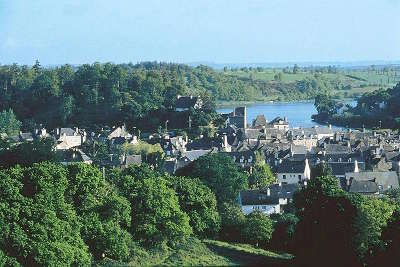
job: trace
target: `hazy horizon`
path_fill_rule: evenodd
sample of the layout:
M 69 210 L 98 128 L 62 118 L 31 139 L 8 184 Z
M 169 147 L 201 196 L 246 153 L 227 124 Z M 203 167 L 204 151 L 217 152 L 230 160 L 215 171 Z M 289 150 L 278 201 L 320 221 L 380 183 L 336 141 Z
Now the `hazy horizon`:
M 122 0 L 111 3 L 107 1 L 58 1 L 42 0 L 25 2 L 0 0 L 0 44 L 0 64 L 18 63 L 32 65 L 37 58 L 44 65 L 56 65 L 68 63 L 74 65 L 97 62 L 108 62 L 121 63 L 149 61 L 175 62 L 188 64 L 205 62 L 218 65 L 247 64 L 285 64 L 323 62 L 327 63 L 382 62 L 398 64 L 400 60 L 400 15 L 400 4 L 398 0 L 371 1 L 322 1 L 312 0 L 295 2 L 286 0 L 274 0 L 268 1 L 254 0 L 239 2 L 225 0 L 215 1 L 208 0 L 187 2 L 180 0 L 163 1 L 151 0 L 147 2 Z

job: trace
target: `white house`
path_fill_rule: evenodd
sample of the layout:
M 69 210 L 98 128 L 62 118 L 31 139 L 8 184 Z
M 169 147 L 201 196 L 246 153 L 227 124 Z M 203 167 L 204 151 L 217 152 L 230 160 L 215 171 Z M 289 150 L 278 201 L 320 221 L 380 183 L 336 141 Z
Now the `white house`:
M 277 168 L 277 178 L 280 183 L 285 184 L 292 184 L 301 183 L 305 181 L 310 180 L 311 176 L 311 172 L 309 164 L 308 159 L 303 160 L 305 161 L 291 161 L 287 160 L 280 163 L 279 164 Z
M 240 192 L 239 197 L 239 204 L 241 207 L 242 211 L 245 215 L 249 214 L 254 211 L 259 211 L 267 215 L 281 213 L 284 206 L 288 204 L 292 199 L 293 195 L 295 191 L 299 190 L 300 186 L 299 184 L 280 184 L 274 184 L 270 186 L 264 190 L 245 190 Z

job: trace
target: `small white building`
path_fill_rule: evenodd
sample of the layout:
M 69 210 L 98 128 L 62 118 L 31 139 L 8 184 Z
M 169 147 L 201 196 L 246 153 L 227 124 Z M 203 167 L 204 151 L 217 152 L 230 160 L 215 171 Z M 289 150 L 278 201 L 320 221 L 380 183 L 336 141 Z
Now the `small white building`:
M 293 194 L 295 191 L 299 190 L 300 186 L 299 184 L 274 184 L 263 190 L 244 190 L 240 192 L 239 197 L 239 204 L 241 207 L 242 211 L 245 215 L 249 214 L 254 211 L 259 211 L 263 213 L 268 215 L 273 214 L 278 214 L 282 212 L 284 206 L 288 204 L 292 200 Z
M 287 160 L 280 163 L 279 164 L 277 168 L 277 178 L 280 183 L 285 184 L 294 184 L 301 183 L 305 181 L 310 180 L 311 176 L 311 170 L 309 164 L 308 159 L 303 160 L 305 161 L 291 161 Z

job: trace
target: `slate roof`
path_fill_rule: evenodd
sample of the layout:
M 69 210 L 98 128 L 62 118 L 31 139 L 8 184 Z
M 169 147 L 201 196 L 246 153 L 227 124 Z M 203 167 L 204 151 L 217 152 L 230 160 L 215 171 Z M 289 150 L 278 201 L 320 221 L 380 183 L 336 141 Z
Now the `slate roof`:
M 271 196 L 273 195 L 268 196 L 266 190 L 245 190 L 240 192 L 240 201 L 241 205 L 245 206 L 248 205 L 275 205 L 279 204 L 279 198 L 276 196 Z
M 184 156 L 190 161 L 194 161 L 200 157 L 207 154 L 211 152 L 211 150 L 192 150 L 190 151 L 186 151 Z
M 180 96 L 176 101 L 175 107 L 177 108 L 188 109 L 194 107 L 198 99 L 198 97 L 194 96 Z
M 368 194 L 374 194 L 379 192 L 378 185 L 373 181 L 368 181 L 370 180 L 364 181 L 353 180 L 349 188 L 349 192 L 353 193 Z
M 74 136 L 75 134 L 75 130 L 71 128 L 60 128 L 60 135 L 63 135 L 65 132 L 66 136 Z
M 267 189 L 259 190 L 260 189 L 250 190 L 244 190 L 240 192 L 240 199 L 241 205 L 274 205 L 279 204 L 279 199 L 292 199 L 294 192 L 300 189 L 300 185 L 296 184 L 274 184 L 268 187 L 270 190 L 270 195 L 267 194 Z
M 305 169 L 305 163 L 304 161 L 298 162 L 300 161 L 293 161 L 285 160 L 277 166 L 277 173 L 303 173 Z
M 260 127 L 265 126 L 267 125 L 267 121 L 264 115 L 257 115 L 256 119 L 254 120 L 253 121 L 253 127 Z
M 383 192 L 392 188 L 395 189 L 399 188 L 399 184 L 398 177 L 397 173 L 393 171 L 377 172 L 371 171 L 367 171 L 365 172 L 353 173 L 355 172 L 346 173 L 346 177 L 354 182 L 355 181 L 372 181 L 376 183 L 378 187 L 380 192 Z
M 141 155 L 126 155 L 125 162 L 125 166 L 127 167 L 131 165 L 140 165 L 142 163 L 142 159 Z

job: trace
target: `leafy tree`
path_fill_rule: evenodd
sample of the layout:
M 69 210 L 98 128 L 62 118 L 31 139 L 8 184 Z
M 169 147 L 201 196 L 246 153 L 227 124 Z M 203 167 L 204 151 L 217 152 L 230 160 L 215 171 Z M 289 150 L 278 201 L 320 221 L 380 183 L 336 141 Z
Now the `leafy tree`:
M 343 191 L 338 187 L 337 178 L 330 176 L 322 176 L 311 180 L 308 186 L 295 195 L 294 201 L 299 221 L 296 226 L 294 239 L 295 243 L 296 264 L 299 266 L 359 266 L 360 264 L 358 260 L 354 243 L 353 238 L 356 234 L 356 230 L 352 227 L 357 215 L 357 211 L 356 207 Z
M 214 154 L 209 154 L 201 157 L 185 167 L 177 171 L 177 175 L 193 177 L 197 177 L 213 190 L 217 198 L 218 203 L 229 202 L 233 202 L 237 199 L 239 192 L 247 186 L 247 179 L 246 175 L 240 172 L 238 167 L 229 155 L 222 153 L 218 153 Z
M 82 236 L 90 251 L 97 260 L 104 256 L 110 258 L 118 260 L 127 261 L 132 257 L 135 249 L 135 245 L 131 236 L 126 229 L 130 228 L 131 212 L 130 204 L 127 199 L 117 194 L 110 185 L 106 182 L 98 168 L 85 164 L 76 164 L 68 166 L 68 178 L 69 186 L 67 192 L 67 198 L 71 204 L 73 204 L 82 224 L 81 232 Z
M 61 166 L 49 163 L 40 163 L 27 168 L 16 167 L 0 171 L 0 227 L 0 250 L 8 257 L 14 259 L 24 266 L 39 266 L 43 265 L 50 266 L 90 265 L 91 257 L 85 244 L 80 235 L 80 223 L 72 206 L 67 203 L 64 196 L 68 185 L 66 170 Z
M 6 168 L 11 167 L 17 164 L 24 166 L 29 166 L 34 163 L 38 163 L 44 161 L 56 162 L 59 161 L 59 157 L 56 151 L 53 149 L 55 144 L 53 139 L 49 138 L 44 138 L 42 139 L 37 139 L 32 142 L 25 142 L 15 146 L 13 146 L 9 149 L 0 151 L 0 167 Z
M 173 245 L 177 242 L 187 237 L 192 233 L 192 229 L 189 224 L 189 217 L 180 209 L 179 200 L 174 189 L 169 186 L 170 183 L 157 172 L 144 165 L 139 166 L 132 166 L 121 172 L 115 170 L 111 178 L 118 188 L 122 195 L 126 197 L 130 203 L 131 207 L 131 222 L 130 231 L 136 239 L 146 246 L 165 244 Z
M 277 181 L 275 176 L 272 172 L 268 164 L 264 164 L 262 165 L 255 165 L 251 173 L 248 178 L 249 187 L 253 189 L 259 188 L 260 189 L 265 188 Z
M 383 246 L 381 239 L 381 234 L 382 230 L 386 225 L 387 221 L 390 217 L 394 209 L 394 207 L 387 202 L 379 199 L 360 196 L 352 196 L 353 201 L 357 207 L 358 213 L 356 219 L 354 223 L 354 227 L 356 230 L 356 234 L 354 237 L 354 241 L 356 248 L 356 250 L 360 258 L 364 258 L 369 250 L 374 248 Z
M 396 264 L 398 256 L 400 252 L 400 216 L 399 207 L 397 206 L 395 211 L 392 214 L 388 221 L 386 226 L 383 229 L 381 238 L 383 245 L 379 247 L 375 247 L 372 252 L 368 257 L 367 262 L 368 266 L 378 267 L 379 266 L 395 266 L 392 264 Z
M 198 179 L 194 178 L 178 177 L 171 177 L 174 188 L 178 196 L 180 205 L 182 210 L 187 213 L 190 219 L 190 224 L 195 234 L 202 238 L 214 238 L 219 231 L 221 219 L 217 210 L 217 205 L 215 196 L 213 192 Z
M 16 117 L 12 109 L 7 110 L 9 111 L 3 110 L 0 114 L 0 134 L 4 133 L 10 136 L 18 135 L 20 130 L 21 124 L 21 123 Z
M 245 224 L 246 219 L 242 211 L 237 203 L 223 203 L 220 208 L 221 221 L 221 225 L 220 238 L 227 241 L 237 242 L 242 240 L 242 236 L 241 232 Z
M 248 242 L 257 246 L 261 245 L 261 246 L 265 247 L 268 243 L 272 236 L 273 230 L 273 223 L 271 219 L 266 215 L 259 211 L 255 211 L 247 215 L 245 224 L 243 230 L 243 238 Z
M 155 179 L 145 179 L 137 182 L 134 190 L 131 194 L 132 222 L 132 229 L 133 235 L 145 245 L 152 245 L 166 243 L 172 245 L 178 241 L 187 237 L 193 232 L 189 224 L 189 216 L 180 210 L 179 201 L 174 190 L 168 187 L 167 181 L 159 177 Z
M 278 251 L 282 251 L 293 252 L 294 248 L 294 241 L 295 227 L 299 220 L 294 214 L 290 213 L 285 213 L 277 215 L 276 222 L 274 225 L 274 230 L 270 242 L 269 246 L 273 249 Z

